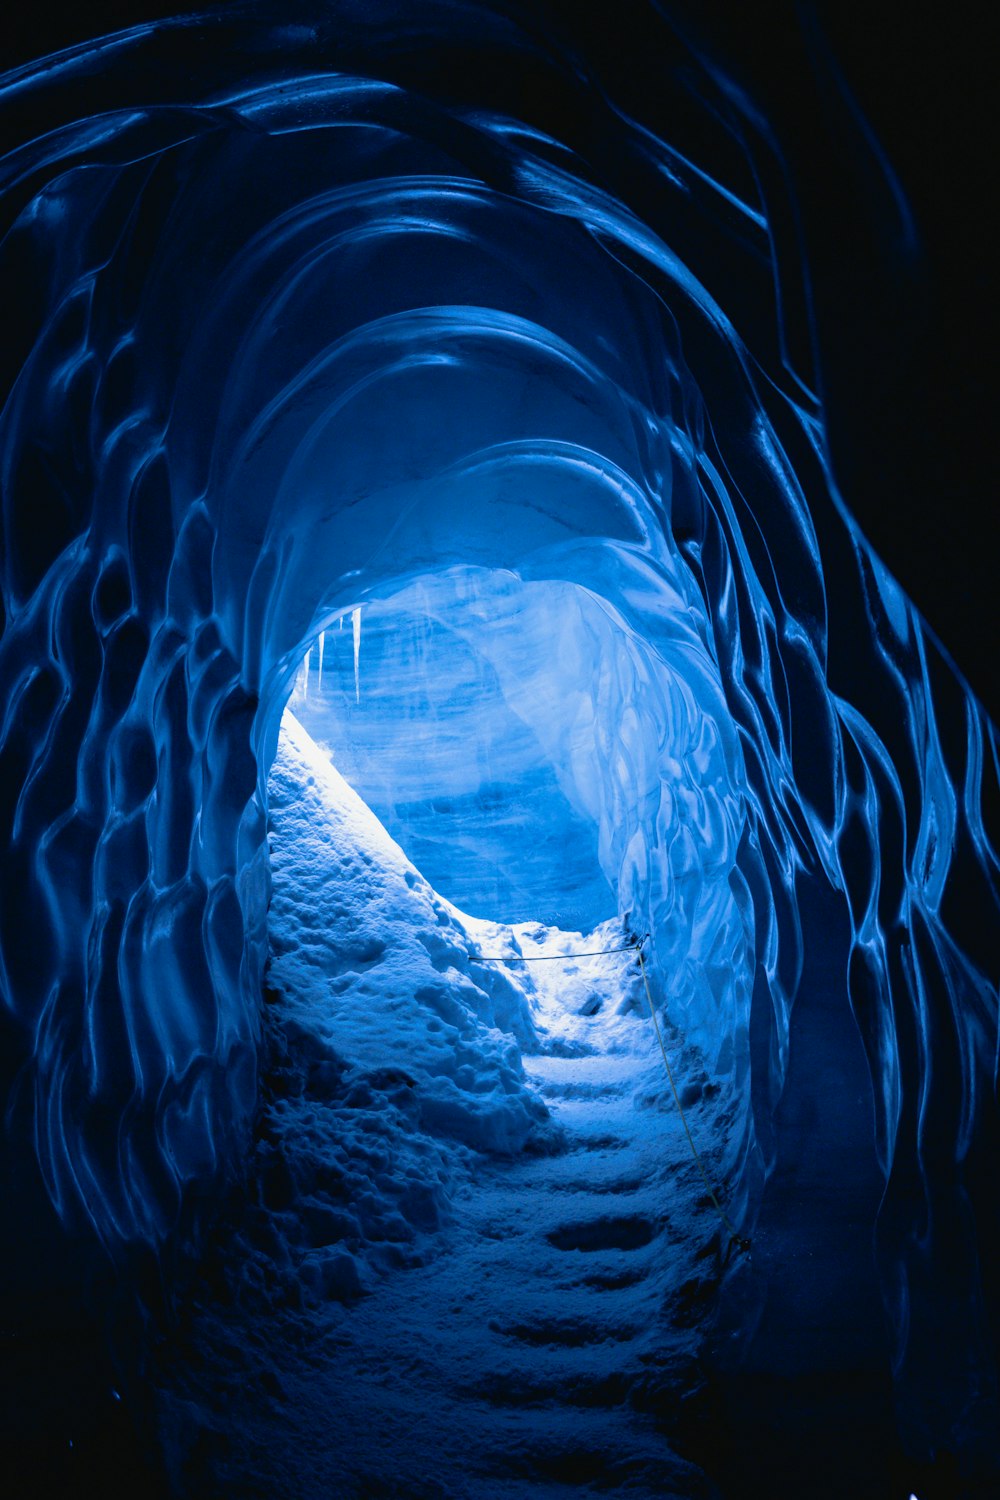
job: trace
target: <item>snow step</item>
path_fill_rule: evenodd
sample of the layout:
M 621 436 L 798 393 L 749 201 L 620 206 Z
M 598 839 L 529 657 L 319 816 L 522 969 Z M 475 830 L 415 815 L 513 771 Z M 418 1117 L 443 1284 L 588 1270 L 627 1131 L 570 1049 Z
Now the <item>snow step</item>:
M 626 1096 L 630 1101 L 636 1087 L 637 1058 L 627 1054 L 620 1056 L 606 1056 L 573 1058 L 538 1056 L 523 1059 L 525 1075 L 547 1100 L 611 1101 Z
M 590 1156 L 608 1152 L 616 1152 L 634 1146 L 634 1140 L 628 1136 L 611 1132 L 592 1132 L 576 1131 L 570 1141 L 567 1154 L 576 1155 L 583 1152 Z
M 468 1392 L 474 1399 L 483 1400 L 498 1408 L 550 1407 L 554 1400 L 572 1407 L 613 1409 L 621 1406 L 628 1398 L 638 1379 L 622 1371 L 583 1375 L 576 1371 L 569 1379 L 540 1379 L 532 1372 L 505 1373 L 491 1373 Z
M 589 1253 L 606 1250 L 631 1251 L 647 1246 L 660 1232 L 654 1220 L 645 1215 L 630 1215 L 608 1216 L 564 1224 L 546 1234 L 549 1243 L 561 1251 L 580 1251 Z
M 627 1052 L 623 1053 L 583 1055 L 571 1057 L 541 1053 L 525 1055 L 523 1061 L 525 1072 L 530 1076 L 555 1083 L 575 1080 L 617 1086 L 627 1085 L 631 1088 L 635 1087 L 636 1075 L 650 1066 L 646 1058 Z
M 531 1347 L 546 1346 L 563 1349 L 631 1341 L 639 1330 L 633 1325 L 622 1325 L 603 1320 L 599 1322 L 582 1318 L 551 1317 L 527 1322 L 518 1322 L 505 1325 L 497 1324 L 495 1330 L 505 1338 Z

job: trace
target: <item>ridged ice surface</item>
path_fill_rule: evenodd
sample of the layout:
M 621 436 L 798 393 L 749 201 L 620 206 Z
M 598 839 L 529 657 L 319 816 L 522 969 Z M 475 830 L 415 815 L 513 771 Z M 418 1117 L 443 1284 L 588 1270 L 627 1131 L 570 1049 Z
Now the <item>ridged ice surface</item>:
M 989 1124 L 996 1079 L 997 855 L 983 811 L 997 795 L 997 735 L 852 522 L 825 463 L 824 410 L 776 345 L 768 229 L 748 169 L 720 184 L 548 57 L 547 43 L 489 8 L 397 5 L 392 36 L 352 6 L 286 27 L 282 11 L 249 5 L 213 23 L 148 28 L 4 78 L 0 92 L 1 283 L 15 294 L 4 335 L 2 622 L 0 645 L 0 958 L 6 1168 L 26 1206 L 5 1233 L 32 1244 L 28 1204 L 52 1203 L 61 1222 L 109 1247 L 162 1250 L 245 1156 L 254 1107 L 269 878 L 263 795 L 282 710 L 305 652 L 356 610 L 367 610 L 450 568 L 501 572 L 532 588 L 573 586 L 601 604 L 588 698 L 600 747 L 587 793 L 602 874 L 636 929 L 653 934 L 657 1000 L 702 1047 L 741 1113 L 729 1170 L 734 1202 L 751 1215 L 766 1172 L 788 1145 L 776 1109 L 790 1067 L 803 961 L 829 943 L 828 984 L 856 1020 L 872 1079 L 878 1159 L 886 1181 L 877 1245 L 902 1410 L 918 1447 L 930 1434 L 990 1433 L 994 1378 L 980 1265 L 993 1233 Z M 428 63 L 459 35 L 536 66 L 599 116 L 614 148 L 584 159 L 517 117 L 521 95 L 498 66 L 482 99 L 456 103 L 457 75 Z M 840 938 L 806 897 L 822 887 L 840 916 Z

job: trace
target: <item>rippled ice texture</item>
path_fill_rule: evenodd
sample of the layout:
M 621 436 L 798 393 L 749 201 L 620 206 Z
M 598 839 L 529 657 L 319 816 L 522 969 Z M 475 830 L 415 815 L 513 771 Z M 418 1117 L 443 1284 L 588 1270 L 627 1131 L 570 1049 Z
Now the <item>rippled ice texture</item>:
M 527 583 L 573 584 L 604 603 L 608 630 L 630 641 L 594 701 L 600 731 L 614 740 L 599 777 L 601 867 L 623 910 L 655 937 L 657 1001 L 708 1050 L 742 1112 L 731 1167 L 733 1193 L 748 1224 L 803 1135 L 780 1104 L 820 990 L 830 1013 L 856 1024 L 871 1076 L 878 1169 L 886 1182 L 876 1242 L 903 1428 L 913 1450 L 995 1445 L 997 839 L 983 816 L 998 794 L 997 734 L 853 522 L 828 466 L 828 419 L 804 351 L 813 332 L 794 196 L 748 103 L 696 57 L 664 79 L 655 120 L 590 85 L 569 44 L 490 7 L 404 4 L 389 31 L 362 7 L 228 8 L 209 20 L 144 28 L 2 80 L 2 285 L 15 291 L 4 339 L 2 617 L 0 644 L 0 959 L 5 1178 L 19 1209 L 5 1215 L 5 1281 L 17 1305 L 54 1264 L 62 1281 L 99 1245 L 121 1265 L 188 1243 L 204 1205 L 244 1161 L 255 1104 L 268 886 L 264 793 L 282 709 L 305 651 L 337 619 L 446 568 L 504 569 Z M 876 201 L 892 245 L 907 228 L 879 156 L 854 131 L 837 159 L 859 161 L 859 208 Z M 698 112 L 726 167 L 718 181 L 665 139 L 673 105 Z M 522 116 L 553 90 L 562 101 L 566 141 Z M 450 50 L 460 39 L 482 66 L 455 70 Z M 822 1235 L 822 1198 L 805 1195 L 805 1211 Z M 651 37 L 678 42 L 650 7 Z

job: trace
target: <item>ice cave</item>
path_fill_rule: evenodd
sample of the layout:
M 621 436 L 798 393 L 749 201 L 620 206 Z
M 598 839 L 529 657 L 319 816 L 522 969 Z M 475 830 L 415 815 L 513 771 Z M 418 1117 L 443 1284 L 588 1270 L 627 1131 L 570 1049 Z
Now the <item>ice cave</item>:
M 83 12 L 11 19 L 0 52 L 0 266 L 6 298 L 0 419 L 0 1183 L 1 1452 L 8 1493 L 206 1500 L 489 1500 L 618 1494 L 662 1500 L 974 1500 L 1000 1493 L 998 1082 L 1000 758 L 993 594 L 997 517 L 978 517 L 987 466 L 984 240 L 975 204 L 986 148 L 985 39 L 875 6 L 710 4 L 624 0 L 610 16 L 559 0 L 243 0 L 208 7 L 106 0 Z

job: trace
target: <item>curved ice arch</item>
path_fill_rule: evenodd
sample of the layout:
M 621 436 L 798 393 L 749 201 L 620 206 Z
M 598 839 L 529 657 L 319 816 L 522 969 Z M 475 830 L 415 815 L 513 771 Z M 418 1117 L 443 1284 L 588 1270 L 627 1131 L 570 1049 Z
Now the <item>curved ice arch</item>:
M 847 515 L 825 463 L 821 406 L 757 324 L 751 356 L 722 302 L 628 203 L 627 184 L 595 185 L 561 145 L 492 111 L 455 111 L 376 78 L 316 76 L 316 42 L 273 31 L 285 79 L 255 82 L 249 53 L 237 83 L 223 45 L 261 39 L 264 11 L 215 32 L 192 71 L 170 59 L 170 28 L 146 28 L 3 83 L 3 281 L 29 290 L 4 351 L 11 383 L 0 432 L 4 508 L 2 682 L 3 889 L 0 912 L 8 1155 L 28 1202 L 27 1142 L 60 1218 L 89 1226 L 106 1245 L 163 1245 L 175 1235 L 184 1204 L 239 1162 L 254 1102 L 257 1007 L 267 893 L 261 794 L 284 684 L 324 617 L 310 554 L 343 548 L 343 605 L 425 566 L 483 560 L 458 498 L 475 464 L 494 465 L 499 538 L 525 508 L 503 488 L 516 465 L 548 464 L 559 501 L 506 557 L 527 576 L 571 577 L 605 598 L 630 630 L 660 650 L 685 613 L 656 604 L 666 582 L 686 604 L 725 701 L 708 714 L 732 752 L 744 819 L 732 890 L 755 934 L 754 1116 L 736 1192 L 753 1190 L 783 1078 L 803 944 L 802 883 L 824 877 L 849 906 L 849 994 L 871 1065 L 885 1193 L 879 1247 L 900 1379 L 915 1427 L 951 1432 L 991 1379 L 977 1244 L 996 1230 L 987 1170 L 996 1070 L 996 847 L 982 812 L 998 785 L 997 735 Z M 705 221 L 754 286 L 769 254 L 763 217 L 622 116 L 620 134 L 658 162 L 677 242 L 697 247 Z M 407 383 L 414 439 L 442 427 L 414 474 L 387 440 L 374 469 L 332 407 L 392 381 Z M 434 532 L 381 562 L 342 515 L 352 485 L 379 527 L 420 514 Z M 935 1411 L 922 1393 L 938 1307 L 947 1308 L 953 1410 Z M 481 398 L 466 429 L 440 406 L 505 364 L 514 371 L 501 417 Z M 360 24 L 351 55 L 379 73 L 379 43 Z M 515 408 L 518 377 L 540 395 L 533 421 Z M 340 463 L 337 504 L 319 481 L 328 457 Z M 479 9 L 508 47 L 534 46 Z

